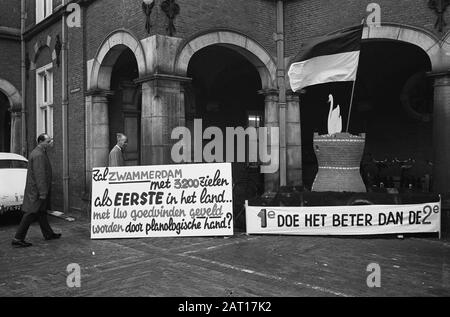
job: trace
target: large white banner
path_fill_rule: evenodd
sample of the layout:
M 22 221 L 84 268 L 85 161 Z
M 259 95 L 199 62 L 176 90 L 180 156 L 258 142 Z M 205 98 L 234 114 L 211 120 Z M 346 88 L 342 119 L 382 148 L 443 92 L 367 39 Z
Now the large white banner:
M 216 164 L 202 164 L 128 167 L 98 168 L 93 168 L 92 185 L 91 239 L 187 236 L 218 236 L 233 235 L 232 184 L 231 163 L 218 163 Z
M 409 205 L 373 205 L 349 206 L 303 207 L 288 207 L 246 206 L 246 222 L 248 234 L 278 234 L 301 235 L 367 235 L 386 234 L 440 232 L 441 202 Z

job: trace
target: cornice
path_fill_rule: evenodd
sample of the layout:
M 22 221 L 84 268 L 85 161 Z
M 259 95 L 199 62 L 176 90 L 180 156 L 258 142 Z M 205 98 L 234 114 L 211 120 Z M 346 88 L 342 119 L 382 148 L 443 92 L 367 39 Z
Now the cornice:
M 0 39 L 7 39 L 11 40 L 20 41 L 20 29 L 13 28 L 2 26 L 0 26 Z

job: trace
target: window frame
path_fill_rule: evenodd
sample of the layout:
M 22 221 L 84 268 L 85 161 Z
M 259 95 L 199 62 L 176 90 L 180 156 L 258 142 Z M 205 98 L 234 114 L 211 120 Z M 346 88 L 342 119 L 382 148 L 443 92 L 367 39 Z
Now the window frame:
M 44 133 L 48 134 L 51 137 L 53 137 L 53 88 L 54 83 L 53 76 L 53 64 L 52 62 L 36 70 L 36 129 L 37 135 Z M 45 95 L 47 96 L 47 100 L 45 100 Z M 48 84 L 45 87 L 45 82 Z M 46 90 L 47 94 L 43 91 Z
M 53 11 L 53 0 L 37 0 L 35 1 L 36 9 L 36 24 L 37 24 L 44 20 L 51 15 L 52 15 Z

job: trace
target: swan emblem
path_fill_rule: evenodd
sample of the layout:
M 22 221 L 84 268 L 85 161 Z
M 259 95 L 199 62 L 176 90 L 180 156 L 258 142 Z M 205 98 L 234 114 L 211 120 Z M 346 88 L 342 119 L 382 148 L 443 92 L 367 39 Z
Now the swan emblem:
M 330 107 L 328 119 L 328 134 L 331 135 L 342 132 L 342 118 L 340 114 L 340 107 L 338 104 L 336 108 L 334 108 L 334 99 L 332 95 L 330 93 L 328 102 L 330 103 Z

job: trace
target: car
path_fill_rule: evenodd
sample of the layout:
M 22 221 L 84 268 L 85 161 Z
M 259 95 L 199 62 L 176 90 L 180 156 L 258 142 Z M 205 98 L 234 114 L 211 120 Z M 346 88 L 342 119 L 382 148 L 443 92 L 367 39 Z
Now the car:
M 9 212 L 20 212 L 23 201 L 26 182 L 28 161 L 26 158 L 20 155 L 12 153 L 0 153 L 0 215 Z

